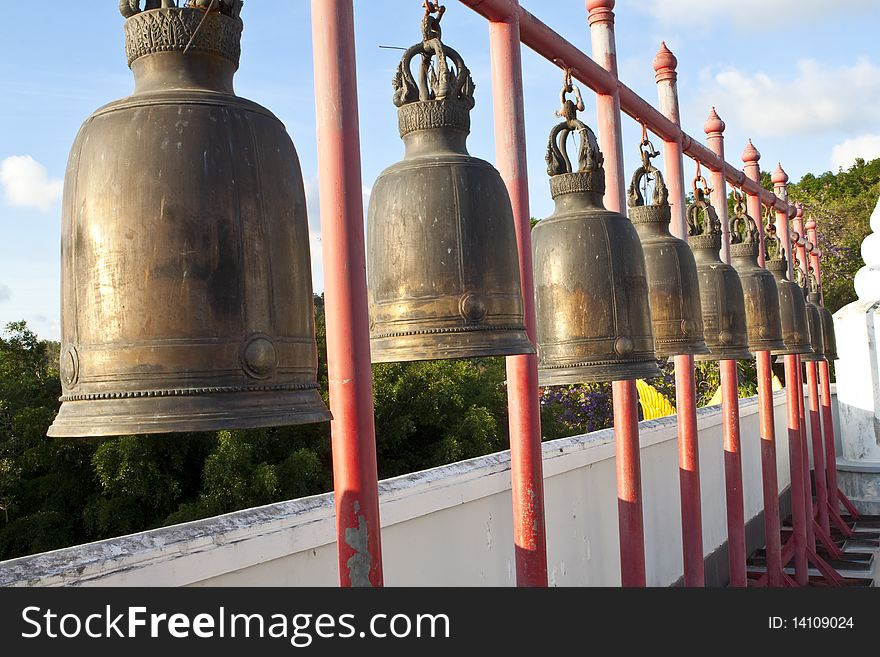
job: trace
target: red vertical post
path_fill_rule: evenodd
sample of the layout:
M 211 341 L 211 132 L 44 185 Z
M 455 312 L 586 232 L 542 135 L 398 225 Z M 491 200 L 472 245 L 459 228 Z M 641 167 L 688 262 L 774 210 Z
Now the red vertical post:
M 816 514 L 819 525 L 825 533 L 830 535 L 830 524 L 828 512 L 828 493 L 826 483 L 825 456 L 825 450 L 820 422 L 817 362 L 807 362 L 807 377 L 809 401 L 809 413 L 813 455 L 814 475 L 816 483 Z
M 737 365 L 735 360 L 721 360 L 720 367 L 722 402 L 727 522 L 728 530 L 729 584 L 734 587 L 747 587 L 745 529 L 741 445 L 739 411 Z M 722 237 L 721 260 L 730 264 L 730 233 L 728 214 L 726 179 L 723 171 L 712 171 L 710 177 L 712 203 L 715 207 L 722 227 Z M 707 138 L 707 145 L 721 160 L 725 162 L 724 139 L 723 134 L 725 126 L 713 107 L 704 128 Z
M 507 357 L 508 400 L 515 553 L 517 586 L 544 587 L 548 584 L 540 414 L 536 355 L 520 355 Z M 522 77 L 520 32 L 518 20 L 514 17 L 507 20 L 489 23 L 495 121 L 496 157 L 498 167 L 510 195 L 515 219 L 526 329 L 532 342 L 536 342 L 536 323 L 533 274 Z
M 830 385 L 830 361 L 826 360 L 819 362 L 819 375 L 821 414 L 824 438 L 825 468 L 825 474 L 827 494 L 827 508 L 830 518 L 845 535 L 852 535 L 851 527 L 843 522 L 839 511 L 840 505 L 837 479 L 836 456 Z M 821 268 L 821 260 L 818 249 L 811 254 L 811 262 L 821 292 L 822 275 Z M 806 226 L 810 241 L 818 248 L 817 225 L 815 219 L 811 217 Z
M 638 399 L 636 387 L 626 381 L 613 383 L 613 400 L 618 502 L 621 581 L 623 587 L 644 587 L 646 583 L 646 572 L 644 538 L 639 435 L 638 430 Z
M 617 460 L 619 525 L 622 585 L 637 587 L 646 585 L 643 518 L 640 470 L 640 446 L 638 429 L 637 391 L 635 381 L 614 381 L 612 385 L 616 458 Z M 616 90 L 610 95 L 597 94 L 598 137 L 604 160 L 606 183 L 605 205 L 608 209 L 626 214 L 626 194 L 619 95 Z M 617 78 L 617 65 L 614 26 L 614 0 L 587 0 L 594 60 Z
M 689 587 L 699 587 L 704 585 L 704 560 L 702 536 L 701 501 L 694 361 L 693 356 L 682 355 L 674 357 L 677 419 L 678 423 L 678 441 L 684 584 Z M 683 169 L 683 150 L 681 141 L 664 141 L 664 162 L 672 215 L 670 226 L 672 234 L 687 241 L 686 200 Z M 677 88 L 677 60 L 663 42 L 653 62 L 658 88 L 660 111 L 673 123 L 680 126 L 680 115 Z
M 755 353 L 756 360 L 759 407 L 765 542 L 767 577 L 767 584 L 772 587 L 782 587 L 785 581 L 782 562 L 776 446 L 775 435 L 775 417 L 772 386 L 772 360 L 770 351 L 759 351 Z M 761 201 L 758 196 L 749 194 L 747 199 L 749 215 L 756 219 L 760 243 L 758 261 L 761 266 L 765 266 L 765 238 L 762 218 L 763 214 Z M 745 176 L 760 183 L 760 154 L 750 140 L 742 155 Z
M 802 461 L 805 457 L 801 442 L 800 406 L 795 395 L 802 392 L 802 388 L 798 390 L 799 379 L 798 375 L 799 361 L 797 355 L 785 355 L 784 360 L 787 392 L 789 397 L 788 412 L 788 426 L 791 480 L 792 519 L 794 547 L 795 579 L 798 584 L 803 586 L 809 583 L 807 552 L 807 527 L 811 520 L 803 503 L 805 483 L 803 476 Z
M 312 27 L 315 79 L 322 82 L 316 98 L 318 162 L 320 189 L 321 227 L 325 276 L 325 302 L 332 444 L 334 487 L 337 517 L 337 547 L 341 586 L 383 586 L 376 448 L 372 391 L 359 136 L 353 6 L 351 0 L 312 0 Z
M 806 585 L 809 581 L 807 551 L 807 522 L 811 520 L 806 517 L 803 501 L 804 487 L 802 464 L 803 454 L 801 442 L 800 408 L 803 390 L 799 385 L 798 371 L 800 368 L 798 356 L 793 355 L 784 356 L 786 386 L 789 451 L 790 461 L 793 537 L 795 572 L 795 580 L 800 585 Z M 776 195 L 782 202 L 776 210 L 776 226 L 788 264 L 788 279 L 793 280 L 793 261 L 789 228 L 787 185 L 789 179 L 780 164 L 771 176 Z
M 803 389 L 804 385 L 804 362 L 799 355 L 799 365 L 798 372 L 800 397 L 799 395 L 802 449 L 804 453 L 804 459 L 802 463 L 805 489 L 803 503 L 808 514 L 807 537 L 807 546 L 811 551 L 816 549 L 816 540 L 813 522 L 815 515 L 813 500 L 809 458 L 810 448 L 806 430 L 806 416 Z M 808 281 L 808 266 L 805 235 L 803 219 L 804 209 L 802 204 L 796 203 L 792 225 L 793 233 L 791 238 L 797 237 L 797 242 L 792 244 L 792 253 L 796 255 L 800 263 L 801 274 L 804 281 Z

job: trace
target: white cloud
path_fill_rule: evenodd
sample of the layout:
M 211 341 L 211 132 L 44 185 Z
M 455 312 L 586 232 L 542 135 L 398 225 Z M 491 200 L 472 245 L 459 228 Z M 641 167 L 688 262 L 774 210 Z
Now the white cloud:
M 880 157 L 880 134 L 866 134 L 855 138 L 847 140 L 833 147 L 831 158 L 832 170 L 835 171 L 839 168 L 846 169 L 853 165 L 856 158 L 862 158 L 869 161 Z
M 837 0 L 833 3 L 827 2 L 796 0 L 773 0 L 772 4 L 764 0 L 690 0 L 630 0 L 630 4 L 652 15 L 658 22 L 668 25 L 692 24 L 698 17 L 700 28 L 710 29 L 713 24 L 732 24 L 739 28 L 772 30 L 777 28 L 781 19 L 788 24 L 810 22 L 824 18 L 838 16 L 847 12 L 876 8 L 876 0 Z
M 0 162 L 0 185 L 3 189 L 7 202 L 14 206 L 32 208 L 48 212 L 62 195 L 63 180 L 50 178 L 47 168 L 30 156 L 11 156 Z
M 698 116 L 705 116 L 708 107 L 715 106 L 728 124 L 736 123 L 755 137 L 815 136 L 832 132 L 863 132 L 867 126 L 878 125 L 877 108 L 880 104 L 880 68 L 867 59 L 861 58 L 853 66 L 831 67 L 812 60 L 798 60 L 796 74 L 775 79 L 764 73 L 746 73 L 735 68 L 710 75 L 701 88 L 694 110 Z
M 0 284 L 0 302 L 4 302 L 10 300 L 12 297 L 12 290 L 7 286 L 3 284 Z

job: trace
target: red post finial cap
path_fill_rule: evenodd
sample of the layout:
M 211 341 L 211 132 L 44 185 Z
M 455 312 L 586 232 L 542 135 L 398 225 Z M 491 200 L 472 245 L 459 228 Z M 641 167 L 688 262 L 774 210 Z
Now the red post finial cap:
M 756 148 L 753 144 L 750 138 L 744 150 L 741 158 L 744 163 L 756 163 L 760 160 L 761 156 L 760 152 Z
M 660 48 L 653 61 L 653 67 L 656 73 L 665 70 L 676 70 L 678 62 L 677 59 L 667 46 L 664 40 L 661 44 Z
M 615 6 L 615 0 L 586 0 L 586 7 L 589 11 L 593 11 L 598 9 L 613 10 Z
M 781 163 L 779 163 L 777 168 L 771 176 L 771 180 L 774 184 L 778 184 L 783 185 L 788 183 L 789 178 L 785 171 L 781 168 Z
M 712 107 L 708 118 L 704 126 L 704 130 L 706 134 L 719 133 L 723 133 L 726 127 L 726 126 L 722 119 L 717 114 L 715 107 Z
M 817 226 L 817 224 L 813 216 L 810 216 L 808 220 L 806 221 L 805 226 L 806 229 L 812 231 L 812 230 L 816 230 Z

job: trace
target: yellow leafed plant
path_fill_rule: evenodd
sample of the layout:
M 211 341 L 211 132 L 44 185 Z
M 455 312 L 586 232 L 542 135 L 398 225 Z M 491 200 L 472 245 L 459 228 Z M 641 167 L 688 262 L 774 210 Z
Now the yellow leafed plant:
M 675 407 L 655 388 L 642 379 L 638 379 L 636 383 L 638 392 L 640 406 L 645 420 L 656 419 L 676 414 Z

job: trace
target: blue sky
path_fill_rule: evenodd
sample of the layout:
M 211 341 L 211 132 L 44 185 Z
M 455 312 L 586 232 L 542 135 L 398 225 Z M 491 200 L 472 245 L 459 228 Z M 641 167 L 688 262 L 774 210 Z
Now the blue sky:
M 880 2 L 869 0 L 617 0 L 617 43 L 621 80 L 656 105 L 656 88 L 651 61 L 663 39 L 679 59 L 679 82 L 683 127 L 693 136 L 703 138 L 702 126 L 713 104 L 727 124 L 727 160 L 737 164 L 747 138 L 752 138 L 763 156 L 762 168 L 771 169 L 779 160 L 795 182 L 805 172 L 819 173 L 850 164 L 855 156 L 880 157 L 880 55 L 876 42 Z M 115 0 L 46 3 L 3 0 L 5 30 L 0 45 L 0 295 L 0 325 L 23 318 L 44 338 L 59 338 L 59 276 L 60 192 L 68 151 L 82 121 L 99 106 L 131 93 L 132 80 L 124 59 L 122 23 Z M 271 108 L 287 126 L 299 151 L 310 204 L 316 290 L 323 289 L 317 196 L 314 89 L 309 0 L 247 0 L 243 14 L 245 25 L 242 64 L 236 80 L 237 93 Z M 364 195 L 382 169 L 402 158 L 390 83 L 401 52 L 378 46 L 408 46 L 418 41 L 422 0 L 355 0 Z M 463 55 L 475 78 L 477 102 L 469 146 L 472 154 L 494 162 L 493 115 L 487 25 L 485 20 L 454 0 L 447 0 L 443 39 Z M 547 135 L 555 119 L 562 73 L 553 65 L 524 48 L 524 90 L 528 139 L 532 215 L 543 217 L 552 212 L 543 159 Z M 592 52 L 583 0 L 521 0 L 521 4 L 587 53 Z M 626 170 L 635 168 L 639 135 L 636 124 L 624 117 Z M 593 96 L 585 88 L 586 120 L 595 125 Z

